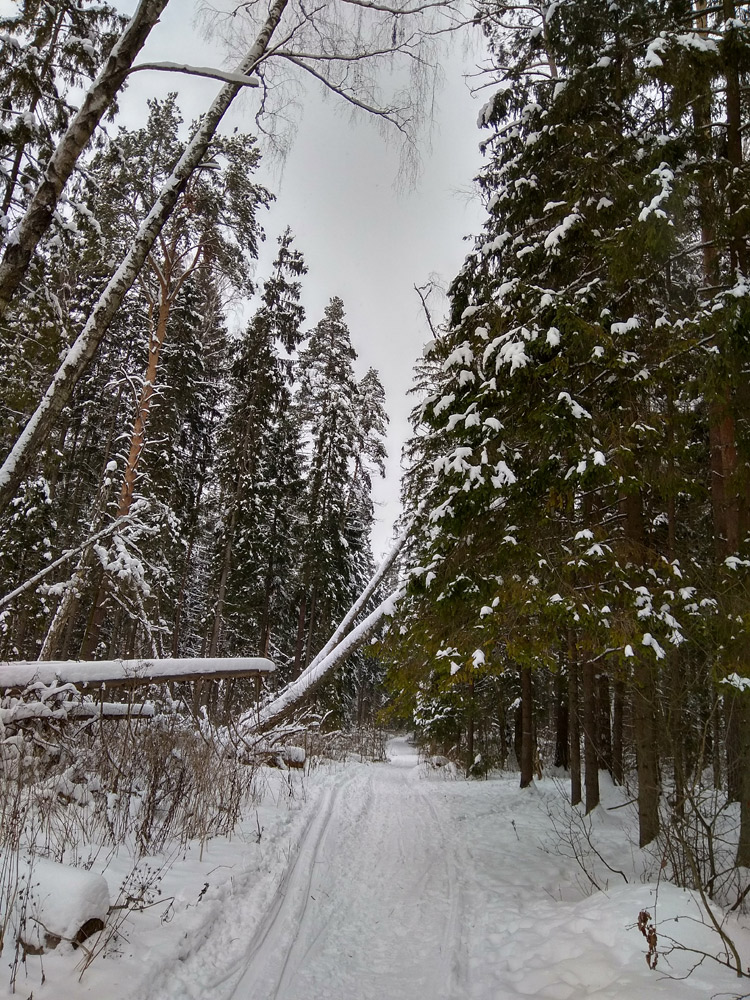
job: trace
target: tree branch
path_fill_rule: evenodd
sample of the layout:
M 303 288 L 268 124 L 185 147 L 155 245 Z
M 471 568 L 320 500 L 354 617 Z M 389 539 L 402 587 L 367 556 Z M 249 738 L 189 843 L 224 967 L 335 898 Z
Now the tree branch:
M 134 66 L 130 69 L 129 74 L 144 70 L 182 73 L 188 75 L 197 76 L 249 87 L 259 87 L 259 80 L 255 77 L 250 77 L 243 74 L 214 68 L 165 61 L 163 62 L 142 63 Z

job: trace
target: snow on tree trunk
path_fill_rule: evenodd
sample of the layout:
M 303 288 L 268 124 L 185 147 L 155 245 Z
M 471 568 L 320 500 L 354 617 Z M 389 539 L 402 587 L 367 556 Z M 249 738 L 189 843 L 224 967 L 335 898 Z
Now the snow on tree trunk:
M 80 109 L 73 119 L 46 167 L 43 178 L 10 242 L 0 265 L 0 319 L 4 316 L 13 295 L 18 288 L 28 268 L 32 256 L 42 237 L 51 224 L 62 190 L 70 177 L 79 157 L 89 142 L 96 128 L 123 84 L 135 59 L 169 0 L 142 0 L 125 31 L 113 48 L 104 66 L 87 93 Z
M 355 628 L 325 657 L 315 665 L 310 665 L 300 676 L 285 687 L 271 702 L 258 712 L 249 712 L 240 721 L 240 729 L 244 728 L 250 732 L 265 730 L 271 727 L 280 720 L 317 689 L 335 668 L 341 664 L 368 639 L 386 616 L 392 615 L 402 592 L 398 590 L 389 596 Z

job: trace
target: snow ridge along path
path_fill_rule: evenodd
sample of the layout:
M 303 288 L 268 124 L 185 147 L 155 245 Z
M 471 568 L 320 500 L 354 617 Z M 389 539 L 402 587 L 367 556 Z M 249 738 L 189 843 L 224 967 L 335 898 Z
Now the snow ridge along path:
M 450 773 L 421 764 L 406 737 L 390 740 L 387 763 L 336 765 L 316 770 L 306 779 L 304 800 L 288 827 L 287 848 L 273 835 L 263 835 L 270 867 L 236 867 L 212 910 L 183 940 L 178 960 L 166 961 L 130 995 L 138 1000 L 520 1000 L 529 996 L 554 1000 L 637 1000 L 704 1000 L 719 993 L 736 997 L 738 981 L 731 972 L 708 960 L 683 980 L 697 956 L 668 949 L 671 935 L 691 947 L 718 953 L 721 946 L 692 894 L 669 885 L 643 882 L 647 874 L 658 875 L 659 859 L 633 849 L 627 841 L 628 811 L 599 808 L 592 817 L 598 848 L 614 867 L 628 869 L 628 884 L 592 858 L 583 859 L 607 891 L 593 893 L 560 833 L 568 816 L 561 787 L 548 778 L 520 791 L 516 774 L 502 774 L 485 781 L 450 780 Z M 660 952 L 658 972 L 646 967 L 646 944 L 637 927 L 638 913 L 647 908 L 657 920 Z M 734 922 L 728 927 L 746 960 L 750 959 L 750 932 Z M 622 804 L 623 790 L 604 786 L 603 803 Z

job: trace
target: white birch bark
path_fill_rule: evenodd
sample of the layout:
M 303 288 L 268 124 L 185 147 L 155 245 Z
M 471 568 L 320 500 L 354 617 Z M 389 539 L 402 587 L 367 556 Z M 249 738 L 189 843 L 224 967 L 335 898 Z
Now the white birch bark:
M 61 194 L 81 154 L 88 144 L 96 128 L 126 79 L 134 60 L 142 48 L 169 0 L 142 0 L 125 30 L 113 47 L 104 65 L 89 89 L 78 112 L 74 116 L 47 164 L 43 177 L 13 235 L 13 241 L 7 246 L 0 268 L 0 320 L 5 315 L 8 305 L 26 273 L 34 251 L 51 223 Z
M 366 642 L 385 617 L 393 614 L 397 602 L 402 595 L 402 590 L 397 590 L 390 595 L 362 622 L 357 626 L 329 653 L 315 664 L 309 665 L 298 678 L 289 684 L 268 704 L 258 712 L 250 712 L 241 719 L 239 725 L 240 734 L 244 730 L 249 733 L 269 729 L 312 693 L 326 679 L 329 674 L 357 649 Z

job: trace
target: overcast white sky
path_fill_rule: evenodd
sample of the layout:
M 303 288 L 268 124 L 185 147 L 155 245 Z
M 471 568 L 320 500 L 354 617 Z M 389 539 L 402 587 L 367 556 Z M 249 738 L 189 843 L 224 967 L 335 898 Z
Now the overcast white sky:
M 480 102 L 471 97 L 461 76 L 474 64 L 459 45 L 443 60 L 445 83 L 440 93 L 430 145 L 422 149 L 422 169 L 413 189 L 397 189 L 398 150 L 387 146 L 373 124 L 341 114 L 332 98 L 324 102 L 311 86 L 293 145 L 283 165 L 263 164 L 258 177 L 275 193 L 277 199 L 262 221 L 268 238 L 258 270 L 260 278 L 274 253 L 276 236 L 289 224 L 310 268 L 303 289 L 309 327 L 315 324 L 332 295 L 343 299 L 361 375 L 371 366 L 378 370 L 386 390 L 390 420 L 388 477 L 375 486 L 378 522 L 374 535 L 375 558 L 387 547 L 392 525 L 399 511 L 400 449 L 408 433 L 409 390 L 413 364 L 429 334 L 414 286 L 437 274 L 447 283 L 456 275 L 468 248 L 461 238 L 479 231 L 483 215 L 470 183 L 480 164 L 476 119 Z M 208 44 L 194 24 L 194 0 L 171 0 L 161 24 L 154 30 L 143 58 L 214 64 L 221 62 L 222 51 Z M 146 98 L 178 90 L 183 117 L 189 120 L 205 110 L 221 84 L 178 75 L 146 72 L 134 75 L 121 107 L 129 124 L 142 120 Z M 258 95 L 249 90 L 242 109 L 231 112 L 230 125 L 253 130 L 252 110 Z M 134 0 L 124 0 L 116 5 L 128 14 L 135 5 Z

